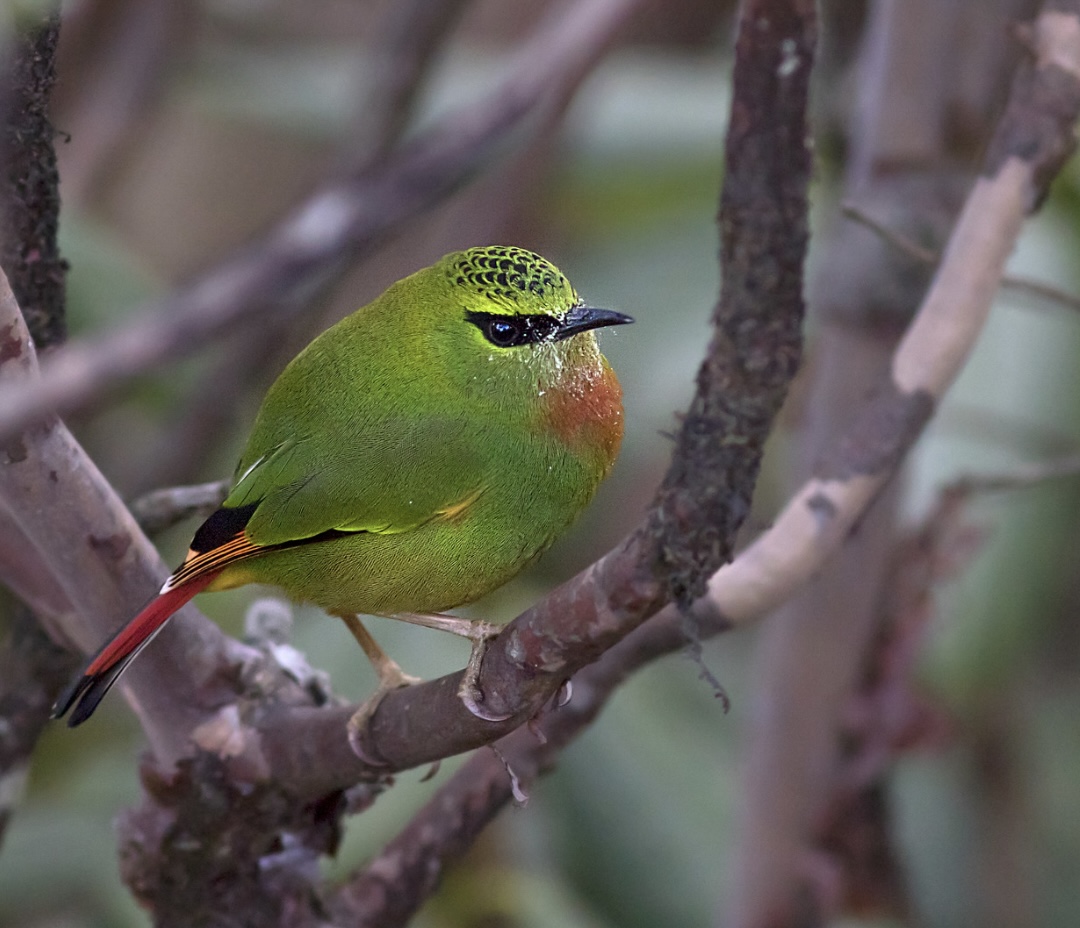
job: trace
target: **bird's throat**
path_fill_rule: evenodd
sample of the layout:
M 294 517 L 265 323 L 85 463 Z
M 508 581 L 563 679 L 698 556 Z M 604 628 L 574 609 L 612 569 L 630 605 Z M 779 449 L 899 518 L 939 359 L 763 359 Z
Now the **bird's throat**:
M 606 472 L 613 462 L 618 452 L 623 433 L 622 391 L 615 374 L 605 362 L 593 367 L 580 367 L 547 391 L 541 400 L 543 428 L 556 437 L 577 455 L 596 456 Z

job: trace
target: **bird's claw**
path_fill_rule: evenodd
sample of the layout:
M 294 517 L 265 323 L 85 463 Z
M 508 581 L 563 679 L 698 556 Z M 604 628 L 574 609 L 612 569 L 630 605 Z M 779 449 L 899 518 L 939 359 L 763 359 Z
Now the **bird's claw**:
M 554 707 L 558 709 L 562 708 L 569 704 L 572 698 L 573 692 L 573 680 L 567 677 L 561 684 L 554 697 Z
M 372 757 L 363 747 L 363 736 L 371 719 L 387 694 L 393 690 L 423 682 L 421 678 L 404 673 L 396 664 L 391 662 L 393 668 L 387 668 L 385 673 L 380 675 L 380 681 L 378 687 L 368 698 L 364 700 L 347 722 L 347 735 L 350 746 L 356 756 L 366 764 L 376 767 L 384 767 L 389 765 L 387 761 Z
M 473 640 L 472 651 L 458 690 L 458 696 L 471 714 L 483 720 L 491 722 L 501 722 L 510 718 L 513 712 L 500 713 L 492 710 L 484 705 L 486 697 L 479 685 L 479 676 L 488 641 L 498 633 L 498 629 L 485 623 L 476 623 L 479 633 Z
M 356 712 L 351 716 L 347 724 L 347 736 L 350 747 L 353 752 L 364 764 L 375 767 L 384 767 L 389 765 L 386 761 L 373 757 L 364 747 L 362 738 L 368 723 L 386 692 L 376 692 L 375 697 L 371 697 L 363 702 Z

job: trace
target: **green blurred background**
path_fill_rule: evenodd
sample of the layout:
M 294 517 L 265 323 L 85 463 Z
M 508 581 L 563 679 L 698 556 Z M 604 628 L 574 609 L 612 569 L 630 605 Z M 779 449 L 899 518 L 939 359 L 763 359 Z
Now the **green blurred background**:
M 603 345 L 625 387 L 626 441 L 616 471 L 582 521 L 528 574 L 473 608 L 476 614 L 506 619 L 603 552 L 638 521 L 666 467 L 676 415 L 691 394 L 718 289 L 716 223 L 730 64 L 724 5 L 688 4 L 689 13 L 667 32 L 644 25 L 595 69 L 568 110 L 565 121 L 382 247 L 280 341 L 293 347 L 397 278 L 454 248 L 502 239 L 551 256 L 590 301 L 635 315 L 637 325 L 604 334 Z M 919 923 L 946 928 L 977 924 L 1001 818 L 1016 822 L 1017 885 L 1032 893 L 1031 924 L 1068 928 L 1080 923 L 1080 758 L 1076 480 L 976 499 L 967 519 L 986 533 L 973 556 L 939 584 L 919 663 L 919 688 L 950 720 L 948 736 L 900 758 L 890 778 L 895 830 Z M 380 4 L 314 3 L 306 15 L 285 3 L 187 3 L 189 18 L 154 99 L 91 174 L 73 164 L 79 187 L 67 196 L 60 235 L 71 268 L 68 305 L 72 339 L 120 326 L 143 300 L 164 294 L 281 215 L 321 176 L 355 121 Z M 528 807 L 505 811 L 415 921 L 418 926 L 647 926 L 708 924 L 723 907 L 738 798 L 740 739 L 753 672 L 755 627 L 706 643 L 705 659 L 732 698 L 726 715 L 690 660 L 674 656 L 637 675 L 532 793 Z M 111 820 L 138 800 L 139 730 L 121 698 L 110 698 L 92 722 L 76 731 L 51 726 L 38 748 L 26 794 L 0 848 L 0 926 L 125 928 L 149 924 L 119 881 Z M 946 481 L 1073 451 L 1080 431 L 1080 320 L 1076 312 L 1008 293 L 1000 299 L 974 357 L 911 459 L 903 508 L 905 524 L 918 526 Z M 224 342 L 144 379 L 72 424 L 102 469 L 128 499 L 159 485 L 228 476 L 261 394 L 288 356 L 266 344 L 215 435 L 193 455 L 173 442 L 199 418 L 200 385 L 230 369 L 243 338 Z M 506 52 L 538 14 L 491 2 L 469 13 L 429 79 L 416 124 L 477 98 L 502 72 Z M 1080 174 L 1074 161 L 1041 216 L 1028 226 L 1010 269 L 1073 290 L 1077 285 Z M 456 764 L 448 761 L 433 784 L 408 773 L 366 813 L 350 822 L 343 850 L 326 872 L 346 874 L 390 839 Z M 350 698 L 363 697 L 375 680 L 341 624 L 307 608 L 296 610 L 294 643 Z M 372 631 L 408 671 L 431 678 L 462 666 L 465 646 L 423 630 L 376 620 Z M 57 93 L 57 128 L 74 132 L 92 36 L 76 32 L 107 19 L 100 4 L 73 4 Z M 781 503 L 788 438 L 781 433 L 766 465 L 749 535 L 761 530 Z M 238 635 L 247 605 L 270 590 L 246 589 L 199 599 L 200 608 Z M 817 218 L 835 210 L 841 151 L 825 144 L 813 193 Z M 157 539 L 166 561 L 178 561 L 194 526 L 188 522 Z M 992 788 L 984 761 L 989 744 L 1004 760 L 1008 788 Z M 83 156 L 77 134 L 60 151 L 62 172 Z

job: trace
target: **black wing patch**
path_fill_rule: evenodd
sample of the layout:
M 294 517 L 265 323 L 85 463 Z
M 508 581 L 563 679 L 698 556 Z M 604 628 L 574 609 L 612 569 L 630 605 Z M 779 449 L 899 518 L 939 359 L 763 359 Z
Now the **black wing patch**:
M 190 546 L 191 551 L 199 554 L 219 548 L 233 539 L 243 531 L 250 520 L 260 501 L 258 501 L 239 507 L 218 509 L 204 522 L 196 532 Z

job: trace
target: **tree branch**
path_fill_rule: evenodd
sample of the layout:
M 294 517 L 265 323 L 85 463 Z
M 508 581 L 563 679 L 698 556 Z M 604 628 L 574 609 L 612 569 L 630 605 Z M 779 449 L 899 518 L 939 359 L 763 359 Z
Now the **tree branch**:
M 374 66 L 366 84 L 368 88 L 356 124 L 350 131 L 351 141 L 346 146 L 349 163 L 367 168 L 388 154 L 405 129 L 415 101 L 437 52 L 445 42 L 450 28 L 461 15 L 467 0 L 411 0 L 393 4 L 368 50 L 374 59 Z
M 370 928 L 384 928 L 405 924 L 434 890 L 444 872 L 472 845 L 483 829 L 512 798 L 512 787 L 504 763 L 492 751 L 478 751 L 441 787 L 407 825 L 380 853 L 337 891 L 330 904 L 343 923 Z M 519 728 L 494 744 L 526 789 L 542 774 L 553 769 L 561 752 L 594 722 L 617 687 L 638 669 L 661 656 L 686 646 L 683 617 L 673 608 L 632 631 L 595 662 L 574 675 L 572 700 L 555 711 L 549 702 L 531 726 Z M 710 636 L 730 627 L 720 616 L 703 612 L 695 616 L 702 636 Z
M 0 147 L 0 166 L 3 170 L 0 195 L 0 265 L 8 274 L 36 343 L 43 349 L 59 343 L 65 337 L 64 290 L 67 264 L 60 256 L 56 239 L 59 215 L 59 183 L 53 139 L 54 131 L 48 117 L 49 96 L 55 79 L 54 57 L 59 30 L 59 16 L 55 14 L 16 33 L 13 52 L 3 71 L 0 104 L 4 127 Z
M 61 616 L 60 633 L 87 652 L 107 636 L 118 617 L 132 615 L 160 585 L 168 571 L 117 496 L 62 423 L 53 418 L 0 445 L 0 496 L 31 547 L 49 567 L 55 585 L 78 612 Z M 231 641 L 192 608 L 174 630 L 164 630 L 173 646 L 149 650 L 129 673 L 126 685 L 139 695 L 134 704 L 157 756 L 168 764 L 191 750 L 187 734 L 203 719 L 207 705 L 219 704 L 228 681 L 212 681 L 224 661 L 254 660 L 254 653 Z M 37 379 L 37 357 L 6 277 L 0 272 L 0 383 L 5 391 Z
M 193 516 L 198 516 L 205 519 L 222 505 L 232 485 L 229 479 L 200 484 L 165 488 L 147 493 L 132 501 L 129 508 L 134 519 L 148 536 L 157 534 L 177 523 Z
M 847 536 L 866 507 L 889 479 L 902 455 L 920 433 L 938 401 L 957 376 L 985 322 L 1004 263 L 1013 248 L 1024 218 L 1041 203 L 1049 183 L 1073 148 L 1073 130 L 1080 108 L 1080 69 L 1069 56 L 1080 53 L 1080 18 L 1060 13 L 1042 13 L 1034 30 L 1040 44 L 1059 51 L 1047 51 L 1017 79 L 982 176 L 977 180 L 953 232 L 927 297 L 893 357 L 890 379 L 862 409 L 838 446 L 837 454 L 819 468 L 818 476 L 804 484 L 782 511 L 771 528 L 710 582 L 710 595 L 724 613 L 736 621 L 762 614 L 781 602 L 810 577 Z
M 62 340 L 65 333 L 64 292 L 67 267 L 57 247 L 59 197 L 53 129 L 48 117 L 49 96 L 55 79 L 54 59 L 59 27 L 59 17 L 53 12 L 39 21 L 31 19 L 12 37 L 12 47 L 0 80 L 0 116 L 4 128 L 0 143 L 0 267 L 10 270 L 13 287 L 26 307 L 28 323 L 36 344 L 45 348 Z M 0 841 L 15 804 L 20 799 L 31 754 L 47 721 L 51 704 L 68 676 L 76 669 L 77 658 L 50 640 L 29 610 L 38 608 L 55 617 L 71 610 L 70 602 L 57 591 L 48 568 L 17 527 L 6 506 L 0 503 L 0 578 L 23 602 L 9 608 L 10 630 L 0 649 Z M 0 345 L 0 364 L 5 349 Z

